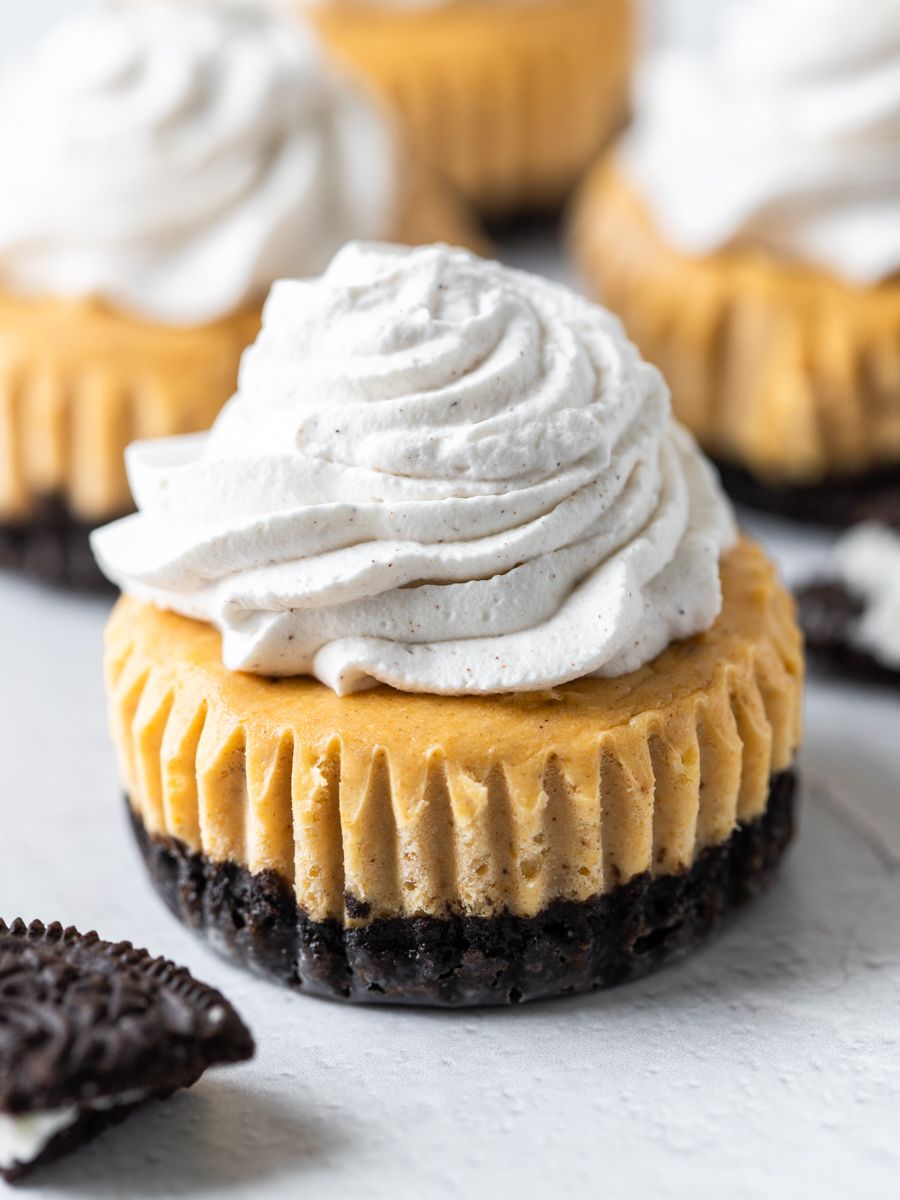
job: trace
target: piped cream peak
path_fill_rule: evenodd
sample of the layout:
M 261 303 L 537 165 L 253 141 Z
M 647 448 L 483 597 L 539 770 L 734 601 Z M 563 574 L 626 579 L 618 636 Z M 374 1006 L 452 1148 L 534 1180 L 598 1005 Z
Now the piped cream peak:
M 446 247 L 402 248 L 351 243 L 319 279 L 276 283 L 266 305 L 262 333 L 243 359 L 239 389 L 208 435 L 135 445 L 128 455 L 138 513 L 95 534 L 94 549 L 108 576 L 138 598 L 214 624 L 222 631 L 226 666 L 269 675 L 312 674 L 341 694 L 382 682 L 404 690 L 448 694 L 540 690 L 588 674 L 621 675 L 651 660 L 671 642 L 710 627 L 720 609 L 719 556 L 735 537 L 733 517 L 712 472 L 686 433 L 671 420 L 667 390 L 657 370 L 644 362 L 613 316 L 558 285 Z

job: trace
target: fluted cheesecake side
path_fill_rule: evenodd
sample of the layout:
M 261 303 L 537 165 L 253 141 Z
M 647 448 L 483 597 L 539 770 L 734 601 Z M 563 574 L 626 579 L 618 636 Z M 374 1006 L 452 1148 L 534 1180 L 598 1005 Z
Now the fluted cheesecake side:
M 723 612 L 709 632 L 672 646 L 645 668 L 616 679 L 585 679 L 546 692 L 489 699 L 402 694 L 383 688 L 342 698 L 310 679 L 267 680 L 229 672 L 219 662 L 219 635 L 211 628 L 127 599 L 120 601 L 108 628 L 106 661 L 111 723 L 125 791 L 148 836 L 170 838 L 213 861 L 238 863 L 253 874 L 272 870 L 293 890 L 299 908 L 313 920 L 336 920 L 350 926 L 384 917 L 465 914 L 533 916 L 555 900 L 588 901 L 645 874 L 655 877 L 688 871 L 702 853 L 764 813 L 772 777 L 790 768 L 800 731 L 802 647 L 790 599 L 760 549 L 745 539 L 722 560 Z

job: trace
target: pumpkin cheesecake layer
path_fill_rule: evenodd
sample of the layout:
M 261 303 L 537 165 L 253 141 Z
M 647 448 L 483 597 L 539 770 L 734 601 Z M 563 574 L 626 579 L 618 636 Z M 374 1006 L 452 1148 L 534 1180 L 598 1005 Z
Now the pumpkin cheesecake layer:
M 136 438 L 165 436 L 207 428 L 234 389 L 240 355 L 259 330 L 259 306 L 202 327 L 178 328 L 137 320 L 97 302 L 36 299 L 0 293 L 0 519 L 7 525 L 27 522 L 42 501 L 58 496 L 75 519 L 92 524 L 132 507 L 123 461 L 124 448 Z
M 549 916 L 560 903 L 594 914 L 591 937 L 603 937 L 619 895 L 635 938 L 684 918 L 687 904 L 713 879 L 722 911 L 766 880 L 790 833 L 790 769 L 799 734 L 803 658 L 791 601 L 759 547 L 744 539 L 722 559 L 723 611 L 709 632 L 673 645 L 644 668 L 619 678 L 588 678 L 541 693 L 482 698 L 405 694 L 383 687 L 341 698 L 310 678 L 265 679 L 228 672 L 220 663 L 220 636 L 210 627 L 124 598 L 110 620 L 106 658 L 112 730 L 135 822 L 158 883 L 185 920 L 200 927 L 211 903 L 243 923 L 261 894 L 283 915 L 290 895 L 292 936 L 304 928 L 307 958 L 319 938 L 344 947 L 345 975 L 351 944 L 369 947 L 399 922 L 436 921 L 429 936 L 438 937 L 447 922 L 476 919 L 483 932 L 513 920 L 518 949 L 509 952 L 525 971 L 521 945 L 540 924 L 543 947 Z M 375 996 L 443 1003 L 478 1002 L 492 997 L 490 982 L 460 962 L 443 983 L 391 978 L 391 950 L 381 947 Z M 282 920 L 268 941 L 263 920 L 254 950 L 231 949 L 298 987 L 357 996 L 360 988 L 328 971 L 315 982 L 284 948 Z M 612 982 L 589 953 L 575 979 L 550 973 L 531 995 Z M 766 818 L 771 795 L 779 797 L 778 813 Z M 634 925 L 635 902 L 646 912 Z
M 207 430 L 235 388 L 240 356 L 260 330 L 261 304 L 210 324 L 181 328 L 139 320 L 94 301 L 33 299 L 0 291 L 0 566 L 21 566 L 48 580 L 96 587 L 104 584 L 86 541 L 91 528 L 132 509 L 124 465 L 124 448 L 133 441 Z M 439 240 L 476 247 L 484 244 L 465 208 L 452 193 L 425 171 L 412 171 L 394 235 L 401 243 L 416 244 Z
M 463 1 L 409 10 L 400 6 L 343 3 L 318 5 L 311 15 L 326 43 L 382 90 L 403 118 L 415 152 L 447 177 L 485 213 L 496 216 L 516 210 L 554 208 L 561 203 L 586 165 L 624 120 L 632 52 L 633 16 L 630 0 L 537 0 L 532 3 Z
M 604 163 L 593 172 L 580 197 L 574 223 L 574 247 L 589 285 L 598 297 L 619 313 L 645 356 L 661 368 L 671 387 L 676 413 L 714 457 L 749 474 L 757 482 L 752 498 L 764 501 L 771 488 L 771 506 L 801 514 L 817 509 L 833 480 L 867 505 L 887 503 L 881 496 L 896 498 L 900 482 L 900 284 L 896 279 L 872 287 L 856 286 L 823 271 L 752 251 L 728 251 L 697 258 L 678 253 L 661 239 L 641 198 L 617 166 Z M 867 477 L 881 474 L 886 478 L 869 486 Z

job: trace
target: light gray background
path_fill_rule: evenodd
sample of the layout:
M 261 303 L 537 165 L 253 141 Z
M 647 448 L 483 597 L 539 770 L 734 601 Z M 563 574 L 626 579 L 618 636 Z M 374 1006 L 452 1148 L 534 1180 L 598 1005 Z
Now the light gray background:
M 5 821 L 0 839 L 0 915 L 61 919 L 167 953 L 228 992 L 252 1027 L 260 1045 L 255 1063 L 209 1075 L 190 1092 L 148 1110 L 77 1156 L 40 1174 L 25 1194 L 50 1198 L 217 1196 L 262 1200 L 390 1198 L 603 1196 L 681 1200 L 692 1189 L 734 1198 L 895 1197 L 900 1169 L 900 710 L 896 693 L 813 682 L 809 690 L 802 835 L 775 889 L 708 949 L 651 979 L 611 993 L 514 1010 L 452 1013 L 350 1009 L 287 994 L 219 961 L 168 916 L 146 883 L 126 827 L 104 724 L 99 655 L 107 602 L 53 593 L 8 576 L 0 578 L 0 798 Z M 790 578 L 801 578 L 827 557 L 828 538 L 756 518 L 750 527 L 769 543 Z M 0 0 L 0 54 L 16 45 L 69 0 Z M 504 247 L 511 260 L 560 275 L 564 269 L 551 240 L 522 237 Z

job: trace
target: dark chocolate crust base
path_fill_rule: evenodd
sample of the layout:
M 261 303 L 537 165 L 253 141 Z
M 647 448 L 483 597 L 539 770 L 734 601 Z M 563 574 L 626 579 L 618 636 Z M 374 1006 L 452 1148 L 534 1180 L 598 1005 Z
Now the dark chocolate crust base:
M 173 839 L 150 836 L 132 811 L 134 831 L 154 883 L 172 912 L 222 950 L 258 972 L 302 992 L 345 1000 L 449 1006 L 512 1004 L 540 998 L 600 989 L 635 979 L 686 953 L 711 934 L 733 910 L 763 890 L 769 883 L 794 831 L 795 775 L 789 770 L 772 777 L 768 806 L 763 816 L 737 829 L 726 842 L 704 851 L 689 872 L 652 878 L 645 874 L 605 894 L 585 902 L 557 901 L 535 916 L 380 918 L 360 927 L 346 929 L 336 920 L 312 921 L 296 904 L 291 887 L 273 871 L 253 875 L 235 863 L 215 863 Z M 349 900 L 356 916 L 365 916 L 364 906 Z
M 864 476 L 831 479 L 812 486 L 783 486 L 765 482 L 742 467 L 716 459 L 724 487 L 732 498 L 739 503 L 764 511 L 814 524 L 835 527 L 847 527 L 863 520 L 879 521 L 888 524 L 900 524 L 900 467 Z
M 0 568 L 18 570 L 49 584 L 91 591 L 112 590 L 112 586 L 99 570 L 89 545 L 89 536 L 94 526 L 79 520 L 72 515 L 60 499 L 45 500 L 26 522 L 15 524 L 0 524 Z
M 806 638 L 806 647 L 812 661 L 825 671 L 864 683 L 885 684 L 900 688 L 900 671 L 891 669 L 857 646 L 853 634 L 854 626 L 864 611 L 864 604 L 839 581 L 815 581 L 797 589 L 798 616 Z

